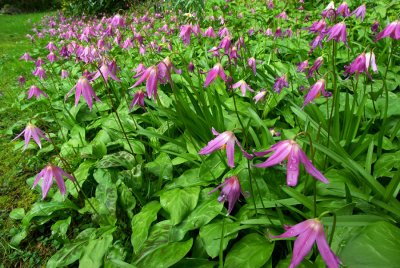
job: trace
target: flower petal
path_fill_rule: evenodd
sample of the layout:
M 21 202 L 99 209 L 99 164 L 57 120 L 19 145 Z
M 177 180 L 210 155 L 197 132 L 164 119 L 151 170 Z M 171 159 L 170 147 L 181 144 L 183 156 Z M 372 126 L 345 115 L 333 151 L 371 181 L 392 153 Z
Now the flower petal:
M 314 177 L 319 180 L 325 183 L 329 183 L 329 182 L 320 171 L 315 168 L 311 162 L 307 157 L 303 150 L 299 149 L 300 160 L 303 164 L 307 172 Z

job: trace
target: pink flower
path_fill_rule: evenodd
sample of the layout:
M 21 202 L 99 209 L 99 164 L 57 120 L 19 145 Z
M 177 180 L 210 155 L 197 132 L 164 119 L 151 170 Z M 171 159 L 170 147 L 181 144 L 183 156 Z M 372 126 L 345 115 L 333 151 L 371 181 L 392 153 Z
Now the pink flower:
M 232 85 L 232 87 L 233 89 L 240 88 L 241 92 L 242 92 L 242 96 L 245 96 L 246 94 L 246 90 L 248 90 L 252 92 L 254 92 L 254 90 L 250 88 L 250 86 L 243 80 L 241 80 L 236 83 Z
M 346 25 L 344 22 L 340 22 L 331 27 L 327 32 L 327 34 L 329 37 L 328 36 L 327 41 L 334 40 L 337 42 L 342 41 L 347 47 L 347 36 Z
M 400 21 L 398 20 L 389 24 L 384 30 L 377 34 L 377 36 L 375 40 L 374 40 L 375 42 L 383 38 L 388 37 L 393 38 L 391 39 L 399 40 L 400 38 Z
M 308 78 L 312 77 L 314 74 L 314 72 L 317 72 L 320 68 L 323 63 L 323 57 L 321 56 L 317 58 L 314 63 L 313 66 L 311 66 L 308 72 L 307 77 Z
M 57 50 L 57 48 L 53 42 L 49 42 L 47 46 L 45 47 L 51 52 Z
M 351 17 L 351 15 L 355 15 L 356 18 L 361 18 L 361 21 L 364 21 L 364 19 L 366 11 L 366 5 L 364 4 L 360 6 L 353 11 L 350 15 Z
M 120 27 L 124 27 L 125 25 L 125 19 L 118 14 L 114 16 L 111 20 L 111 22 L 110 22 L 113 27 L 116 28 L 119 26 Z
M 21 84 L 21 86 L 25 84 L 26 82 L 26 80 L 24 76 L 20 75 L 18 78 L 18 82 L 20 86 Z
M 62 71 L 61 69 L 61 78 L 64 79 L 68 77 L 69 76 L 69 72 L 68 71 L 63 69 Z
M 265 91 L 267 90 L 262 90 L 260 91 L 255 95 L 253 99 L 255 100 L 255 103 L 259 102 L 260 100 L 264 98 L 267 92 Z
M 286 232 L 280 235 L 276 236 L 270 236 L 271 239 L 298 237 L 294 243 L 293 254 L 291 262 L 288 268 L 293 268 L 299 265 L 304 258 L 311 250 L 315 241 L 317 243 L 318 249 L 324 261 L 329 268 L 339 268 L 341 261 L 334 253 L 330 248 L 325 236 L 324 229 L 322 224 L 319 219 L 309 219 L 293 226 L 287 228 Z
M 40 57 L 38 57 L 35 63 L 35 66 L 38 67 L 39 67 L 45 63 L 43 59 Z
M 102 76 L 105 82 L 108 83 L 108 78 L 111 77 L 114 81 L 118 81 L 118 82 L 122 81 L 120 79 L 116 77 L 116 67 L 113 73 L 113 71 L 109 69 L 108 65 L 105 63 L 104 62 L 98 71 L 97 71 L 91 79 L 92 80 L 94 80 Z
M 33 85 L 32 85 L 28 91 L 28 99 L 31 99 L 34 95 L 36 98 L 36 99 L 40 98 L 40 95 L 42 95 L 47 98 L 48 96 L 47 94 L 40 90 L 37 86 Z
M 309 45 L 311 46 L 309 54 L 313 52 L 318 45 L 322 50 L 322 42 L 325 36 L 322 34 L 317 35 L 312 41 L 311 41 Z
M 142 90 L 138 90 L 134 95 L 133 99 L 129 107 L 129 110 L 132 110 L 133 106 L 139 105 L 144 108 L 145 106 L 144 100 L 145 94 Z
M 181 70 L 177 69 L 172 63 L 170 58 L 168 57 L 167 57 L 157 64 L 158 72 L 158 77 L 159 81 L 163 84 L 165 84 L 169 81 L 170 82 L 172 82 L 171 75 L 171 70 L 173 69 L 175 73 L 180 74 L 181 74 Z
M 307 70 L 308 66 L 308 60 L 304 60 L 306 61 L 301 62 L 296 66 L 298 67 L 297 70 L 299 72 L 304 72 L 306 68 Z
M 50 52 L 47 57 L 47 58 L 52 64 L 55 60 L 56 62 L 58 58 L 57 57 L 53 52 Z
M 281 91 L 284 87 L 288 88 L 289 87 L 289 83 L 288 83 L 286 75 L 283 75 L 283 76 L 276 78 L 275 81 L 273 88 L 274 88 L 275 92 L 280 93 Z
M 42 130 L 41 130 L 33 124 L 29 123 L 28 123 L 24 130 L 19 134 L 11 141 L 13 141 L 20 137 L 23 133 L 24 134 L 25 144 L 24 149 L 25 151 L 32 137 L 41 149 L 42 148 L 41 145 L 40 137 L 48 141 L 50 141 L 49 138 L 46 137 Z
M 204 34 L 205 37 L 214 38 L 216 37 L 216 35 L 213 28 L 211 26 L 208 28 L 207 29 Z
M 280 14 L 276 15 L 276 18 L 287 20 L 288 19 L 287 15 L 285 11 L 281 12 Z
M 336 12 L 335 10 L 334 3 L 333 1 L 329 3 L 326 8 L 322 11 L 321 16 L 325 18 L 325 17 L 329 17 L 330 18 L 336 16 Z
M 39 79 L 43 80 L 47 77 L 46 74 L 45 70 L 40 66 L 41 67 L 38 67 L 34 70 L 32 74 L 35 76 L 38 76 L 39 78 Z
M 237 176 L 233 176 L 229 178 L 224 179 L 226 180 L 225 181 L 208 193 L 210 194 L 214 192 L 218 189 L 222 188 L 221 192 L 217 200 L 220 202 L 223 202 L 228 201 L 228 211 L 227 215 L 229 215 L 232 211 L 236 202 L 237 202 L 239 198 L 241 193 L 242 193 L 239 180 Z
M 141 76 L 137 82 L 131 87 L 129 88 L 133 88 L 137 86 L 146 80 L 146 85 L 147 95 L 149 98 L 153 97 L 155 101 L 157 96 L 158 75 L 158 69 L 156 66 L 152 66 L 148 68 L 143 72 L 139 75 Z
M 71 175 L 67 173 L 62 169 L 59 167 L 52 164 L 48 164 L 36 177 L 32 188 L 36 187 L 40 180 L 41 179 L 43 178 L 42 189 L 42 200 L 46 197 L 49 190 L 53 183 L 53 178 L 55 179 L 58 187 L 62 195 L 65 195 L 66 191 L 65 181 L 64 183 L 63 177 L 65 177 L 71 180 L 72 181 L 74 181 L 74 177 Z
M 379 29 L 380 24 L 379 23 L 378 21 L 374 21 L 372 25 L 371 26 L 371 31 L 375 33 L 377 33 Z
M 91 111 L 93 104 L 93 97 L 96 101 L 101 102 L 100 100 L 95 93 L 89 81 L 85 76 L 81 76 L 78 81 L 76 85 L 67 93 L 66 98 L 66 99 L 71 95 L 73 90 L 76 89 L 75 96 L 75 106 L 77 106 L 81 95 L 83 95 L 85 101 L 88 105 L 88 106 Z
M 183 25 L 182 27 L 181 25 L 179 37 L 182 38 L 183 42 L 185 45 L 186 46 L 190 45 L 190 36 L 192 31 L 193 33 L 193 26 L 191 25 Z
M 209 71 L 204 84 L 204 87 L 206 87 L 211 83 L 219 76 L 226 82 L 227 80 L 227 78 L 222 65 L 220 63 L 216 63 L 213 68 Z
M 20 58 L 20 60 L 25 60 L 26 62 L 30 61 L 34 61 L 34 59 L 28 54 L 30 53 L 25 52 Z
M 372 69 L 374 72 L 378 72 L 375 60 L 375 55 L 372 51 L 372 53 L 364 53 L 364 52 L 358 56 L 350 65 L 346 66 L 345 67 L 345 71 L 343 75 L 348 76 L 355 73 L 357 78 L 358 78 L 359 73 L 366 73 L 372 81 L 372 78 L 368 71 L 370 64 Z
M 328 183 L 328 180 L 324 177 L 322 173 L 315 168 L 304 152 L 297 143 L 293 140 L 283 140 L 271 146 L 271 148 L 265 151 L 255 153 L 256 156 L 263 156 L 273 151 L 273 154 L 264 162 L 254 166 L 261 168 L 265 168 L 279 164 L 285 160 L 287 160 L 287 186 L 296 186 L 298 181 L 299 170 L 299 166 L 300 162 L 303 164 L 307 172 L 314 177 L 319 180 L 325 183 Z
M 305 28 L 306 29 L 310 32 L 313 33 L 320 33 L 324 31 L 326 27 L 326 23 L 324 19 L 320 19 L 322 20 L 316 21 L 309 27 Z
M 336 12 L 338 16 L 339 15 L 342 15 L 344 17 L 348 17 L 350 14 L 350 12 L 347 2 L 342 2 L 338 8 Z
M 325 81 L 324 79 L 320 79 L 312 86 L 306 96 L 304 101 L 303 108 L 313 100 L 321 95 L 322 92 L 323 96 L 328 97 L 332 95 L 330 92 L 326 92 L 325 89 Z
M 250 57 L 248 60 L 248 66 L 253 70 L 253 74 L 256 75 L 256 59 L 254 57 Z
M 240 143 L 235 136 L 233 132 L 229 131 L 226 131 L 220 134 L 213 127 L 212 129 L 212 133 L 217 137 L 209 142 L 208 142 L 207 146 L 206 146 L 199 151 L 199 155 L 210 154 L 217 150 L 226 148 L 228 162 L 228 166 L 232 168 L 234 167 L 234 152 L 235 142 L 241 150 L 245 157 L 251 160 L 253 156 L 249 154 L 245 151 Z

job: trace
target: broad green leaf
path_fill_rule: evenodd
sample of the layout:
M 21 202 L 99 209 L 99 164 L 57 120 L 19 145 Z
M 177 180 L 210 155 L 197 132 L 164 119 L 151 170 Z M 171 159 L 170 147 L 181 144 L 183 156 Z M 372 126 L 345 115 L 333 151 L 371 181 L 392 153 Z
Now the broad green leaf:
M 88 267 L 94 268 L 102 266 L 104 261 L 104 256 L 108 249 L 111 245 L 113 240 L 113 238 L 112 234 L 105 234 L 98 238 L 99 239 L 89 241 L 89 242 L 84 249 L 82 257 L 80 259 L 79 263 L 79 267 L 85 268 Z
M 135 160 L 133 155 L 129 153 L 124 151 L 121 151 L 116 153 L 112 154 L 105 155 L 96 165 L 97 168 L 102 168 L 119 167 L 123 167 L 126 169 L 132 169 L 135 165 Z
M 176 263 L 184 257 L 190 250 L 192 246 L 193 240 L 192 238 L 184 242 L 175 242 L 166 244 L 158 248 L 154 251 L 148 255 L 141 259 L 136 263 L 137 267 L 142 268 L 140 267 L 146 268 L 150 267 L 165 268 L 169 267 Z
M 89 242 L 88 238 L 80 240 L 79 240 L 72 243 L 66 245 L 54 254 L 48 261 L 46 267 L 48 268 L 63 267 L 73 263 L 80 258 L 85 248 L 85 245 Z
M 10 244 L 13 246 L 18 246 L 21 242 L 23 240 L 28 236 L 28 229 L 29 228 L 25 227 L 11 238 Z
M 178 188 L 167 191 L 162 193 L 160 197 L 160 203 L 164 210 L 165 210 L 169 213 L 171 218 L 171 222 L 175 225 L 181 222 L 185 216 L 186 216 L 196 207 L 198 200 L 200 189 L 199 187 L 187 187 L 189 188 L 178 189 Z
M 131 223 L 132 231 L 131 242 L 133 247 L 136 254 L 140 251 L 143 246 L 144 242 L 146 241 L 151 223 L 157 219 L 157 214 L 161 207 L 161 205 L 156 201 L 152 201 L 143 207 L 140 213 L 136 214 L 133 218 Z
M 223 235 L 222 249 L 225 250 L 230 240 L 236 238 L 238 234 L 238 230 L 237 229 L 240 225 L 240 223 L 234 222 L 228 219 L 223 219 L 223 220 L 200 227 L 199 237 L 203 240 L 205 249 L 207 253 L 211 258 L 215 258 L 220 252 L 221 238 Z
M 217 262 L 210 261 L 206 259 L 192 258 L 185 258 L 183 259 L 171 267 L 172 268 L 188 268 L 186 267 L 195 268 L 214 268 L 217 264 Z
M 164 180 L 171 180 L 172 178 L 172 170 L 173 168 L 172 163 L 167 153 L 160 153 L 160 154 L 154 161 L 150 162 L 145 165 L 149 172 L 160 178 Z
M 201 200 L 197 206 L 188 216 L 182 223 L 181 225 L 183 232 L 187 231 L 197 229 L 204 225 L 208 223 L 218 215 L 219 215 L 223 207 L 223 204 L 217 201 L 218 194 L 214 193 L 210 195 L 207 193 L 212 189 L 208 188 L 202 190 L 201 195 L 206 194 L 208 198 Z
M 231 250 L 229 251 L 225 260 L 224 267 L 228 268 L 232 267 L 255 268 L 262 267 L 268 260 L 271 256 L 274 248 L 274 243 L 269 242 L 265 237 L 256 233 L 251 233 L 242 238 L 239 242 L 235 243 Z
M 66 234 L 68 230 L 68 228 L 71 222 L 71 217 L 67 217 L 69 218 L 63 220 L 59 220 L 51 226 L 52 234 L 52 235 L 56 234 L 60 236 L 61 237 L 66 238 Z
M 25 214 L 25 209 L 23 208 L 17 208 L 15 209 L 14 209 L 10 212 L 9 217 L 12 219 L 16 220 L 20 220 L 24 218 Z
M 116 205 L 118 197 L 116 184 L 115 186 L 114 182 L 109 184 L 99 184 L 96 189 L 96 198 L 99 203 L 98 213 L 104 217 L 101 218 L 106 218 L 108 222 L 103 222 L 103 224 L 109 224 L 113 225 L 117 221 L 116 214 Z
M 209 156 L 208 156 L 205 161 L 201 164 L 199 173 L 199 177 L 204 181 L 211 181 L 217 179 L 222 175 L 226 168 L 226 167 L 225 163 L 221 161 L 221 157 L 217 154 L 213 154 Z
M 340 252 L 339 255 L 344 265 L 355 268 L 382 267 L 396 267 L 400 262 L 400 256 L 399 251 L 400 247 L 400 243 L 399 239 L 400 235 L 400 229 L 389 223 L 381 221 L 370 225 L 361 230 L 359 234 L 355 235 L 343 248 Z
M 134 217 L 133 216 L 133 209 L 135 208 L 136 204 L 136 200 L 131 191 L 123 182 L 120 182 L 119 186 L 118 184 L 118 202 L 125 211 L 129 217 L 130 218 Z
M 53 214 L 55 212 L 61 210 L 66 210 L 71 209 L 76 210 L 78 209 L 75 204 L 68 200 L 63 201 L 65 202 L 51 202 L 43 203 L 41 202 L 33 204 L 32 208 L 31 209 L 22 220 L 22 225 L 25 226 L 29 226 L 30 221 L 35 217 L 44 216 L 49 216 Z
M 78 181 L 80 185 L 84 185 L 83 184 L 86 180 L 88 177 L 90 169 L 92 168 L 95 162 L 92 160 L 86 160 L 80 164 L 78 168 L 74 171 L 74 175 L 75 177 Z M 72 182 L 68 180 L 66 185 L 67 185 L 68 192 L 74 197 L 76 198 L 79 196 L 78 195 L 77 191 Z

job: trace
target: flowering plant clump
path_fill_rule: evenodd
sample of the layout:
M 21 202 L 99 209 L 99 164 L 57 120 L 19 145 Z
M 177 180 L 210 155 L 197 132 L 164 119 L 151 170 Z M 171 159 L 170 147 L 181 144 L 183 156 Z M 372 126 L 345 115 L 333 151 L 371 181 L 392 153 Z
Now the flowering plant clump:
M 79 13 L 72 17 L 59 12 L 46 16 L 33 27 L 27 38 L 32 48 L 18 50 L 18 55 L 4 57 L 4 72 L 17 72 L 0 89 L 0 137 L 5 141 L 0 172 L 19 188 L 13 192 L 6 187 L 0 189 L 12 200 L 6 209 L 15 225 L 5 238 L 9 254 L 3 254 L 7 260 L 18 258 L 38 267 L 294 267 L 307 266 L 324 267 L 391 267 L 398 262 L 400 208 L 399 193 L 400 122 L 399 93 L 400 38 L 399 5 L 396 1 L 350 2 L 302 1 L 160 1 L 151 5 L 145 1 L 119 10 L 117 14 L 98 14 L 94 17 Z M 23 179 L 31 190 L 26 205 L 24 186 Z M 94 7 L 106 1 L 92 0 Z M 27 266 L 19 262 L 4 266 Z M 75 93 L 75 102 L 69 99 Z

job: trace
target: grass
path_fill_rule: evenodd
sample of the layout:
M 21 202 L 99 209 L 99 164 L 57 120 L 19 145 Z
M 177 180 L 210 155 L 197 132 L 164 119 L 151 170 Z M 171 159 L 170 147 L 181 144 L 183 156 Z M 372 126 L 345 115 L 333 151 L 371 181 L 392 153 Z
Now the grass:
M 38 22 L 41 18 L 50 13 L 33 13 L 29 14 L 9 15 L 0 15 L 0 56 L 0 147 L 1 145 L 0 155 L 0 258 L 4 267 L 18 266 L 23 267 L 27 267 L 41 260 L 40 254 L 34 256 L 31 252 L 39 245 L 34 240 L 23 248 L 22 251 L 14 251 L 7 241 L 10 235 L 9 233 L 14 227 L 15 222 L 7 216 L 11 210 L 18 207 L 23 207 L 26 211 L 37 198 L 37 195 L 33 193 L 25 182 L 26 178 L 33 175 L 29 167 L 22 160 L 28 156 L 18 151 L 14 151 L 14 145 L 9 141 L 12 137 L 10 131 L 8 131 L 9 127 L 14 125 L 18 120 L 31 117 L 28 110 L 23 111 L 15 104 L 15 100 L 21 92 L 26 91 L 30 85 L 29 82 L 22 88 L 18 85 L 17 79 L 21 74 L 28 79 L 32 70 L 32 64 L 27 64 L 19 59 L 23 53 L 32 51 L 32 45 L 26 34 L 31 33 L 34 23 Z

